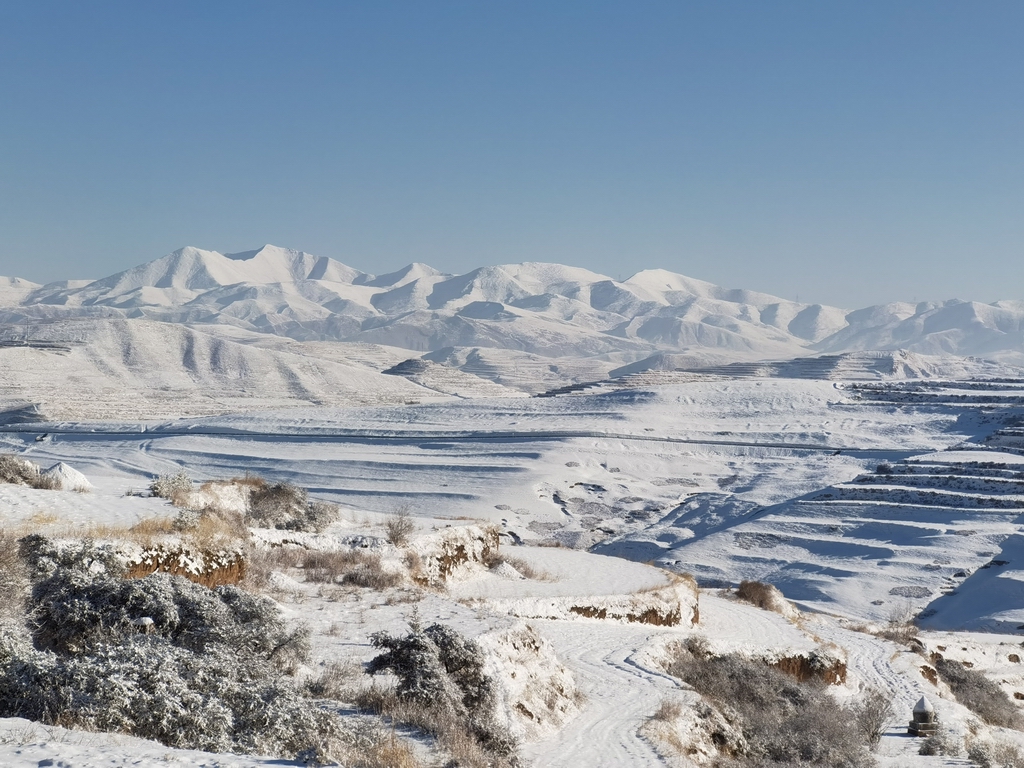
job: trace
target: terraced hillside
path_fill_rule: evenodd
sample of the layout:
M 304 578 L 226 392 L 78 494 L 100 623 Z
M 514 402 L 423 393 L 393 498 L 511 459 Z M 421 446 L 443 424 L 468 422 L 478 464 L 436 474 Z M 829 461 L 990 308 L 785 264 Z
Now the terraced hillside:
M 822 611 L 856 610 L 861 616 L 883 618 L 906 604 L 916 612 L 939 596 L 953 592 L 976 570 L 1001 565 L 998 555 L 1004 541 L 1019 531 L 1024 519 L 1024 461 L 1018 456 L 986 451 L 957 451 L 933 454 L 894 464 L 880 464 L 877 471 L 782 504 L 749 511 L 738 524 L 700 536 L 692 529 L 693 519 L 678 515 L 647 533 L 663 540 L 673 536 L 680 544 L 666 552 L 660 561 L 695 574 L 704 584 L 754 579 L 775 583 L 790 599 Z

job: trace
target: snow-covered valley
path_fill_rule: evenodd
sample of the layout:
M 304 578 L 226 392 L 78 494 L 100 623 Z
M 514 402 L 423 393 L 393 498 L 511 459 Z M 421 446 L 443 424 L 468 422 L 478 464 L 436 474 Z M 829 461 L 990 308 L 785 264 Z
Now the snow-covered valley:
M 1024 700 L 1024 553 L 1024 375 L 1019 371 L 1021 307 L 1011 303 L 891 307 L 849 313 L 718 288 L 674 275 L 643 273 L 622 283 L 555 265 L 515 265 L 451 277 L 419 265 L 379 278 L 306 254 L 267 248 L 230 257 L 191 249 L 95 283 L 42 286 L 7 280 L 0 352 L 0 452 L 54 471 L 31 488 L 24 463 L 8 463 L 12 481 L 0 484 L 0 529 L 10 542 L 38 533 L 51 541 L 110 546 L 140 584 L 149 567 L 203 578 L 211 540 L 225 549 L 225 575 L 271 600 L 287 624 L 309 628 L 307 656 L 287 673 L 316 706 L 339 717 L 347 765 L 360 750 L 398 750 L 374 765 L 444 765 L 457 748 L 396 709 L 374 715 L 364 668 L 382 651 L 372 637 L 440 623 L 473 643 L 495 688 L 489 716 L 514 738 L 522 765 L 711 765 L 753 749 L 736 716 L 679 676 L 684 664 L 740 656 L 799 677 L 827 658 L 831 697 L 853 711 L 875 689 L 892 704 L 876 748 L 849 765 L 910 766 L 973 765 L 981 748 L 1024 749 L 1024 733 L 971 711 L 943 674 L 947 661 L 980 673 L 1002 692 L 1015 719 Z M 127 728 L 65 728 L 73 722 L 0 718 L 0 765 L 243 765 L 303 764 L 297 752 L 266 755 L 240 747 L 199 752 L 130 737 Z M 308 490 L 308 511 L 336 516 L 310 528 L 258 518 L 253 494 L 282 484 Z M 923 740 L 905 736 L 913 705 L 924 695 L 934 704 L 946 739 L 933 755 L 917 754 Z M 768 611 L 736 596 L 741 580 L 773 584 L 783 595 Z M 185 474 L 189 491 L 152 495 L 153 480 Z M 63 652 L 36 636 L 37 654 Z

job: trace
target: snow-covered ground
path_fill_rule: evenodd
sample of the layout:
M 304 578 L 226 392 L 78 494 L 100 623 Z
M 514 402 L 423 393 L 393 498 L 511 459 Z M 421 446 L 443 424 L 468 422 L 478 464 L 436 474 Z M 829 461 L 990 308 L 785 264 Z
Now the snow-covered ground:
M 467 567 L 442 590 L 324 591 L 285 575 L 276 595 L 289 619 L 309 623 L 314 637 L 313 667 L 331 660 L 367 661 L 371 631 L 401 632 L 410 620 L 444 621 L 471 637 L 499 636 L 525 623 L 545 641 L 586 698 L 564 723 L 532 732 L 522 750 L 532 765 L 664 765 L 665 751 L 641 732 L 663 698 L 695 696 L 660 667 L 670 644 L 699 633 L 718 651 L 801 653 L 827 642 L 843 650 L 850 671 L 841 697 L 870 686 L 890 692 L 897 712 L 879 751 L 882 766 L 966 765 L 962 759 L 916 756 L 917 741 L 900 735 L 915 700 L 926 693 L 950 727 L 965 732 L 974 717 L 920 672 L 924 658 L 851 625 L 884 620 L 897 608 L 925 609 L 923 642 L 994 676 L 1011 696 L 1024 692 L 1024 681 L 1010 657 L 1019 646 L 1021 574 L 1019 522 L 1024 505 L 1024 445 L 1019 434 L 1024 389 L 1018 381 L 855 384 L 806 379 L 697 377 L 668 384 L 541 398 L 503 397 L 469 400 L 444 395 L 416 404 L 300 408 L 146 421 L 55 422 L 3 427 L 0 447 L 48 467 L 61 462 L 84 474 L 93 488 L 87 492 L 37 490 L 0 484 L 2 527 L 84 535 L 175 512 L 164 500 L 135 496 L 155 476 L 184 470 L 199 481 L 255 474 L 308 487 L 312 496 L 342 503 L 342 517 L 328 535 L 379 537 L 385 515 L 404 509 L 413 515 L 420 536 L 435 536 L 475 520 L 499 525 L 503 551 L 528 562 L 539 574 L 530 580 Z M 0 765 L 131 765 L 288 765 L 259 758 L 192 754 L 119 736 L 70 732 L 10 720 L 0 722 Z M 702 579 L 698 625 L 659 626 L 580 614 L 559 618 L 525 610 L 526 603 L 649 595 L 676 583 L 649 562 Z M 719 594 L 719 584 L 744 578 L 770 580 L 807 612 L 796 623 Z M 967 634 L 964 630 L 998 630 L 1001 635 Z

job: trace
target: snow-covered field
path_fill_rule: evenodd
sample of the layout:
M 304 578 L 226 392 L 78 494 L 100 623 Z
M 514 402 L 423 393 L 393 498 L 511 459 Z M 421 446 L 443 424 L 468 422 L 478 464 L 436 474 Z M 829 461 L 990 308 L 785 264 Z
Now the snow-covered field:
M 81 494 L 0 484 L 1 527 L 61 536 L 97 535 L 176 512 L 166 501 L 139 494 L 155 476 L 184 470 L 198 482 L 250 475 L 294 483 L 341 505 L 341 517 L 326 533 L 325 541 L 383 541 L 382 523 L 398 511 L 410 512 L 423 543 L 476 521 L 498 525 L 504 552 L 533 567 L 534 579 L 469 563 L 451 575 L 445 587 L 327 590 L 302 581 L 300 572 L 280 573 L 274 593 L 288 619 L 309 624 L 314 642 L 309 675 L 328 662 L 363 663 L 375 654 L 368 637 L 374 631 L 402 632 L 410 621 L 441 621 L 490 648 L 496 675 L 532 675 L 536 687 L 565 674 L 583 697 L 567 698 L 560 716 L 520 725 L 524 759 L 535 766 L 688 764 L 652 738 L 646 724 L 665 698 L 694 704 L 696 695 L 662 669 L 667 648 L 698 633 L 720 652 L 800 654 L 825 643 L 842 651 L 850 673 L 836 694 L 849 698 L 868 685 L 890 693 L 896 712 L 878 751 L 880 766 L 968 765 L 963 758 L 917 756 L 917 741 L 901 735 L 914 701 L 926 693 L 953 733 L 995 733 L 922 674 L 923 657 L 866 631 L 901 610 L 921 612 L 922 642 L 991 675 L 1011 697 L 1024 695 L 1024 677 L 1013 660 L 1024 627 L 1020 523 L 1024 500 L 1024 383 L 927 381 L 846 383 L 811 379 L 703 376 L 634 388 L 610 387 L 546 398 L 438 396 L 434 402 L 282 409 L 140 421 L 131 417 L 6 425 L 0 435 L 1 448 L 47 467 L 61 461 L 85 474 L 93 490 Z M 281 765 L 281 759 L 192 753 L 118 735 L 77 732 L 10 719 L 0 722 L 0 765 Z M 683 609 L 693 588 L 676 586 L 669 572 L 694 574 L 701 584 L 698 622 L 664 626 L 625 620 L 622 605 L 648 607 L 671 591 Z M 719 592 L 746 577 L 773 582 L 804 611 L 794 622 Z M 516 632 L 544 649 L 523 657 Z M 1024 743 L 1024 735 L 1001 729 L 1002 737 Z

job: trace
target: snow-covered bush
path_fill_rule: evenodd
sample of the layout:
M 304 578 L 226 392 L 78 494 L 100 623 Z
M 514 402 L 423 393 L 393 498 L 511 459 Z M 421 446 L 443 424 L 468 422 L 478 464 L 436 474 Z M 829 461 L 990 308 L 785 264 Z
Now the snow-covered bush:
M 0 621 L 0 717 L 22 717 L 46 723 L 128 733 L 175 747 L 278 755 L 318 762 L 345 751 L 338 719 L 306 699 L 281 672 L 293 670 L 309 656 L 308 631 L 288 631 L 274 603 L 229 586 L 210 590 L 177 576 L 154 574 L 141 579 L 122 579 L 114 564 L 104 566 L 104 550 L 93 546 L 60 547 L 38 535 L 21 540 L 19 550 L 35 580 L 28 603 L 30 626 Z
M 877 746 L 885 732 L 894 715 L 894 708 L 891 695 L 879 689 L 868 689 L 852 704 L 851 708 L 854 714 L 854 720 L 862 736 L 872 748 Z
M 338 520 L 340 513 L 338 505 L 319 500 L 308 501 L 306 508 L 304 525 L 298 529 L 313 532 L 322 532 L 330 525 Z
M 919 748 L 918 754 L 925 756 L 960 756 L 963 752 L 962 739 L 944 729 L 940 729 L 939 732 L 926 737 Z
M 256 483 L 249 495 L 247 509 L 246 522 L 253 526 L 297 531 L 320 532 L 337 519 L 339 513 L 336 505 L 320 501 L 310 502 L 306 491 L 289 483 L 263 484 Z
M 407 509 L 402 509 L 390 515 L 389 515 L 384 524 L 386 537 L 389 542 L 395 546 L 403 546 L 407 543 L 410 536 L 416 529 L 416 525 Z
M 511 764 L 515 762 L 516 741 L 496 720 L 497 695 L 494 683 L 484 672 L 484 656 L 479 646 L 446 625 L 434 624 L 424 629 L 415 624 L 406 636 L 393 636 L 381 631 L 372 635 L 371 644 L 384 651 L 368 663 L 367 673 L 391 672 L 399 679 L 392 698 L 378 689 L 362 697 L 362 702 L 396 718 L 417 725 L 434 734 L 447 746 L 469 739 L 493 759 L 501 758 Z
M 138 632 L 140 626 L 174 645 L 199 653 L 207 653 L 214 645 L 229 649 L 241 659 L 277 662 L 287 667 L 300 663 L 307 642 L 301 632 L 288 632 L 275 604 L 268 599 L 255 597 L 235 587 L 223 586 L 211 590 L 178 576 L 156 573 L 141 579 L 123 579 L 60 568 L 54 575 L 35 584 L 32 592 L 34 637 L 38 646 L 62 653 L 86 652 Z
M 800 682 L 758 660 L 736 654 L 712 655 L 704 644 L 698 642 L 679 647 L 667 666 L 667 671 L 688 683 L 708 702 L 724 714 L 743 735 L 736 743 L 746 751 L 734 756 L 736 767 L 783 765 L 823 765 L 835 768 L 864 768 L 875 765 L 867 746 L 871 741 L 858 725 L 857 711 L 842 707 L 829 693 L 823 683 L 812 680 Z
M 182 748 L 294 756 L 312 749 L 326 754 L 338 728 L 333 718 L 300 696 L 296 689 L 277 677 L 269 667 L 237 658 L 229 648 L 219 647 L 199 654 L 174 645 L 163 637 L 138 634 L 76 656 L 36 651 L 0 636 L 0 715 L 104 731 L 123 732 Z
M 966 667 L 959 662 L 941 658 L 937 658 L 933 664 L 942 680 L 948 684 L 957 701 L 967 707 L 989 724 L 1010 728 L 1021 728 L 1022 719 L 1015 705 L 1001 688 L 982 673 Z
M 976 739 L 970 743 L 967 752 L 967 757 L 980 768 L 1024 768 L 1024 755 L 1016 744 L 1008 741 L 989 741 Z
M 31 534 L 19 540 L 19 554 L 28 569 L 30 577 L 34 582 L 47 578 L 62 570 L 114 576 L 124 575 L 126 565 L 124 557 L 111 544 L 98 544 L 88 539 L 75 542 L 67 541 L 61 542 L 52 540 L 39 534 Z
M 59 480 L 41 473 L 40 467 L 32 462 L 12 454 L 0 454 L 0 483 L 23 485 L 38 489 L 51 490 L 58 490 L 60 486 Z
M 182 470 L 175 474 L 161 475 L 150 484 L 150 492 L 155 496 L 169 500 L 174 503 L 180 500 L 193 491 L 193 480 Z

